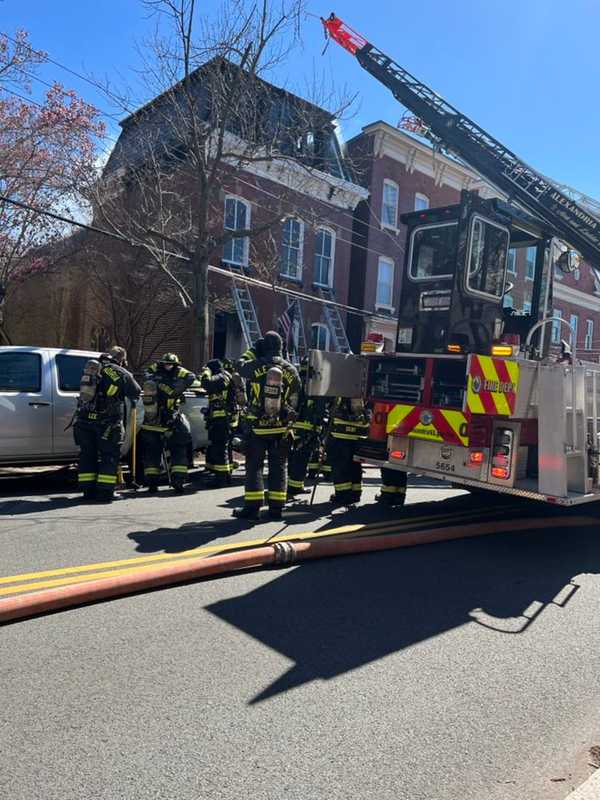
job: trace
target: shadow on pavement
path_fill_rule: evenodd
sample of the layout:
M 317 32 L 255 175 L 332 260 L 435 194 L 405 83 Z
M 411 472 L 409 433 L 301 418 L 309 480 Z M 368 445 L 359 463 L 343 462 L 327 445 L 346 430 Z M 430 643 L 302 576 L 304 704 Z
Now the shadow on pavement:
M 529 530 L 508 536 L 515 519 L 524 517 L 519 509 L 499 523 L 499 534 L 473 539 L 351 557 L 310 562 L 289 570 L 249 593 L 208 606 L 210 612 L 293 661 L 294 665 L 249 702 L 255 703 L 314 680 L 327 680 L 469 622 L 478 623 L 498 634 L 518 634 L 529 628 L 548 605 L 563 606 L 574 597 L 578 583 L 571 580 L 579 574 L 600 572 L 600 545 L 595 517 L 583 510 L 561 515 L 536 505 Z M 536 600 L 537 614 L 527 611 Z M 567 591 L 562 599 L 556 597 L 561 590 Z
M 152 531 L 141 531 L 128 533 L 128 538 L 136 543 L 136 552 L 145 553 L 153 553 L 159 551 L 167 553 L 178 553 L 205 545 L 216 539 L 235 535 L 251 526 L 248 521 L 231 518 L 231 519 L 191 523 L 187 523 L 178 528 L 159 528 Z

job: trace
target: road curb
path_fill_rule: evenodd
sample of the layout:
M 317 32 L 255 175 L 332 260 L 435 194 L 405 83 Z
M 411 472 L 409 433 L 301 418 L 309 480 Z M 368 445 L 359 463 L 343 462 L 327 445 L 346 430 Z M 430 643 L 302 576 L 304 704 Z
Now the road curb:
M 600 800 L 600 769 L 599 769 L 580 786 L 568 795 L 564 800 Z

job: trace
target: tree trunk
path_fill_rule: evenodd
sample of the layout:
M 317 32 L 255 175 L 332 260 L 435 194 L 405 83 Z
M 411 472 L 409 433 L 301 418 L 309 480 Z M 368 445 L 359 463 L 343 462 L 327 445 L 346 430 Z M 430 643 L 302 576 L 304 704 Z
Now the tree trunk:
M 209 299 L 208 286 L 208 262 L 202 261 L 193 266 L 194 271 L 193 280 L 193 299 L 194 303 L 193 310 L 194 317 L 192 345 L 192 369 L 198 373 L 211 356 Z

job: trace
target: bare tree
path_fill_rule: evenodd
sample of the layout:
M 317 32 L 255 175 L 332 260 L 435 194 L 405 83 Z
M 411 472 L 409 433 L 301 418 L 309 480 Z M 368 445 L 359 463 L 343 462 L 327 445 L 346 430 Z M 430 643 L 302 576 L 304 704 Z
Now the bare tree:
M 246 220 L 223 220 L 223 188 L 232 183 L 239 172 L 260 164 L 288 163 L 294 170 L 296 185 L 316 170 L 328 172 L 337 155 L 331 151 L 334 138 L 333 115 L 265 81 L 264 76 L 285 61 L 298 39 L 303 11 L 302 0 L 281 0 L 277 3 L 230 0 L 213 21 L 199 20 L 196 31 L 196 0 L 146 0 L 145 5 L 158 15 L 160 31 L 147 46 L 146 81 L 156 98 L 124 121 L 122 134 L 93 197 L 98 219 L 113 230 L 146 250 L 155 265 L 167 275 L 194 312 L 193 359 L 196 369 L 209 355 L 209 304 L 208 265 L 226 248 L 248 248 L 250 240 L 267 232 L 291 211 L 284 186 L 280 197 L 265 199 L 262 212 Z

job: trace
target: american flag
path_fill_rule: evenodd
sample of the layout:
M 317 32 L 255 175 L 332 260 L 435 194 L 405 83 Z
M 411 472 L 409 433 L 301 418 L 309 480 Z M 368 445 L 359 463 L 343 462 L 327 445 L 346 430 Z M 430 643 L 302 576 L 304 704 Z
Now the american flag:
M 283 339 L 286 345 L 289 339 L 296 312 L 297 301 L 293 301 L 284 311 L 277 321 L 277 323 Z

